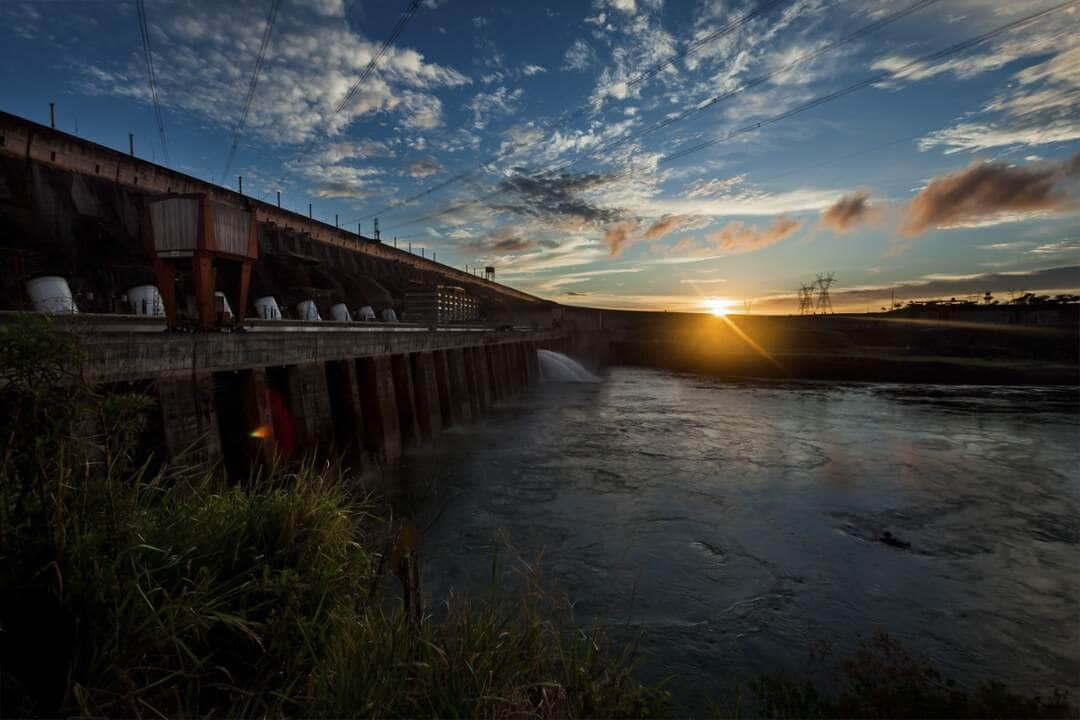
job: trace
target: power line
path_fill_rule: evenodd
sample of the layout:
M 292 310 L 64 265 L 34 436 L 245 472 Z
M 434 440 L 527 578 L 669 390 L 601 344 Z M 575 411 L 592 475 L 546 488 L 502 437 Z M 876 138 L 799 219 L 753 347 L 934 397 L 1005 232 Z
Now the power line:
M 378 62 L 392 43 L 396 40 L 412 17 L 417 11 L 422 0 L 412 0 L 405 12 L 400 16 L 391 33 L 382 44 L 377 52 L 371 59 L 360 76 L 334 110 L 332 115 L 336 115 L 350 103 L 360 88 L 367 80 L 374 71 Z
M 902 75 L 906 71 L 921 65 L 944 58 L 983 43 L 1005 33 L 1021 27 L 1076 3 L 1080 0 L 1068 0 L 1055 6 L 1031 14 L 990 31 L 909 62 L 893 70 L 881 72 L 846 87 L 819 97 L 786 111 L 732 130 L 722 136 L 679 150 L 660 159 L 657 164 L 665 164 L 707 148 L 727 141 L 739 135 L 756 130 L 817 107 L 893 77 Z M 479 197 L 393 226 L 389 230 L 413 224 L 461 210 L 501 194 L 501 188 Z M 631 171 L 624 171 L 611 176 L 616 178 L 629 175 Z
M 337 115 L 352 101 L 363 84 L 370 78 L 377 66 L 378 62 L 403 31 L 405 27 L 418 10 L 423 0 L 410 0 L 409 4 L 396 23 L 387 37 L 361 73 L 359 77 L 339 103 L 335 107 L 330 114 L 322 119 L 326 122 Z M 287 167 L 289 163 L 298 158 L 309 153 L 319 141 L 316 136 L 286 161 L 283 165 Z M 346 224 L 352 224 L 359 221 L 358 219 Z
M 230 171 L 240 140 L 245 128 L 249 112 L 256 90 L 258 80 L 271 37 L 272 31 L 281 0 L 272 0 L 260 46 L 247 91 L 242 106 L 241 114 L 234 129 L 233 140 L 219 184 L 223 184 Z
M 741 93 L 758 86 L 800 65 L 889 25 L 940 1 L 941 0 L 920 0 L 898 11 L 870 23 L 845 36 L 801 56 L 781 67 L 753 78 L 736 88 L 713 97 L 672 117 L 663 120 L 641 131 L 622 138 L 615 139 L 579 157 L 570 163 L 559 168 L 554 172 L 562 172 L 585 160 L 621 146 L 667 127 L 712 107 Z
M 163 117 L 158 97 L 156 74 L 153 65 L 151 41 L 148 29 L 147 16 L 143 0 L 136 0 L 137 12 L 137 19 L 147 73 L 149 87 L 163 153 L 164 162 L 167 167 L 171 165 L 168 152 Z
M 881 82 L 893 77 L 902 75 L 906 71 L 933 61 L 939 60 L 980 44 L 997 36 L 1020 27 L 1075 3 L 1079 0 L 1069 0 L 1049 8 L 1029 15 L 988 32 L 918 59 L 909 62 L 893 70 L 887 70 L 841 89 L 817 98 L 792 109 L 757 122 L 746 125 L 731 131 L 720 137 L 705 141 L 663 158 L 660 162 L 667 163 L 706 148 L 726 141 L 738 135 L 746 133 L 788 118 Z
M 755 78 L 735 89 L 714 97 L 671 118 L 666 119 L 640 132 L 624 138 L 620 138 L 604 145 L 554 169 L 542 172 L 543 176 L 566 171 L 588 158 L 645 136 L 680 121 L 760 84 L 800 64 L 862 37 L 939 1 L 940 0 L 918 0 L 914 4 L 871 23 L 835 41 L 802 56 L 782 67 Z M 405 200 L 402 204 L 418 199 L 454 182 L 458 178 L 452 178 L 436 187 Z M 709 36 L 709 41 L 716 39 L 719 33 L 714 33 Z M 733 23 L 721 29 L 730 32 Z M 461 178 L 472 173 L 457 176 Z
M 634 76 L 626 81 L 627 89 L 631 88 L 655 76 L 678 61 L 687 57 L 706 45 L 740 28 L 769 11 L 774 7 L 791 0 L 770 0 L 690 44 L 684 49 Z M 389 204 L 377 211 L 358 218 L 352 222 L 362 221 L 406 205 L 440 190 L 477 174 L 484 165 L 502 160 L 506 154 L 506 150 L 495 153 L 485 160 L 478 161 L 475 169 L 469 170 L 442 181 L 427 189 L 402 200 Z M 540 131 L 546 135 L 584 116 L 595 117 L 599 112 L 599 108 L 588 102 L 582 105 L 575 111 L 549 124 Z

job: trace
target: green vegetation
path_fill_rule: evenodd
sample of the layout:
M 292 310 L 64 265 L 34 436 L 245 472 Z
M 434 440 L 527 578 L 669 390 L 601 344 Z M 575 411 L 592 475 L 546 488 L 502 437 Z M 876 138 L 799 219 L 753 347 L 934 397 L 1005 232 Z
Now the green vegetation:
M 337 468 L 306 465 L 235 484 L 169 467 L 153 472 L 137 451 L 148 408 L 139 395 L 97 396 L 78 381 L 78 345 L 41 318 L 26 316 L 0 329 L 0 399 L 7 410 L 0 422 L 6 444 L 0 472 L 0 668 L 2 715 L 187 716 L 485 716 L 490 717 L 651 716 L 663 713 L 666 693 L 632 681 L 629 650 L 608 654 L 598 636 L 571 629 L 557 605 L 533 585 L 518 603 L 463 602 L 439 622 L 392 609 L 379 590 L 380 571 L 393 552 L 388 514 Z
M 633 677 L 633 646 L 609 647 L 600 632 L 583 632 L 572 624 L 568 604 L 544 593 L 533 575 L 514 603 L 492 598 L 457 602 L 439 619 L 406 611 L 381 580 L 388 568 L 398 573 L 413 544 L 382 500 L 358 487 L 341 468 L 309 462 L 237 483 L 172 467 L 152 467 L 143 441 L 150 404 L 138 394 L 98 395 L 80 381 L 78 343 L 40 317 L 25 316 L 0 327 L 0 432 L 5 441 L 0 468 L 0 716 L 353 716 L 537 718 L 662 716 L 674 710 L 664 689 L 640 685 Z M 882 635 L 843 664 L 832 693 L 786 677 L 763 677 L 750 685 L 756 710 L 776 717 L 1070 717 L 1076 714 L 1062 695 L 1044 699 L 1018 696 L 995 684 L 964 693 Z
M 827 676 L 820 684 L 778 675 L 761 677 L 749 684 L 762 716 L 782 718 L 1076 718 L 1077 712 L 1064 692 L 1055 692 L 1047 698 L 1015 694 L 998 682 L 987 682 L 970 689 L 962 688 L 943 676 L 926 660 L 912 655 L 893 639 L 881 631 L 862 643 L 854 654 L 835 663 L 830 663 L 828 657 L 816 659 L 815 666 Z

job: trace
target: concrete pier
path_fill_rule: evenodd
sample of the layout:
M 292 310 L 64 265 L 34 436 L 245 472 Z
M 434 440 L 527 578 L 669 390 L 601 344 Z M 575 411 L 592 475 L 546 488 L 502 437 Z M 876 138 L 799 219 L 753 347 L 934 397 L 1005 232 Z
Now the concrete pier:
M 399 461 L 402 447 L 397 400 L 390 357 L 386 356 L 361 358 L 356 362 L 361 391 L 361 404 L 365 430 L 365 446 L 368 451 L 380 464 L 389 465 Z
M 246 474 L 252 465 L 270 465 L 282 457 L 298 457 L 309 452 L 345 454 L 354 468 L 364 468 L 368 462 L 383 466 L 398 463 L 404 448 L 424 445 L 449 427 L 462 425 L 482 416 L 494 403 L 511 398 L 518 389 L 536 379 L 536 343 L 557 339 L 558 332 L 505 332 L 419 328 L 401 332 L 306 325 L 302 332 L 271 332 L 269 323 L 254 323 L 255 333 L 165 333 L 145 319 L 81 315 L 57 319 L 85 338 L 85 375 L 92 383 L 155 381 L 163 422 L 163 442 L 169 453 L 189 463 L 208 467 L 222 462 L 231 473 Z
M 429 352 L 418 352 L 409 356 L 412 373 L 418 430 L 422 442 L 429 441 L 442 432 L 442 419 L 433 353 Z
M 333 441 L 334 433 L 333 418 L 327 386 L 326 368 L 319 362 L 288 367 L 288 404 L 296 431 L 297 449 L 301 451 L 315 451 L 326 447 Z
M 487 356 L 482 347 L 472 347 L 465 350 L 470 354 L 473 359 L 473 365 L 476 383 L 477 394 L 482 411 L 488 409 L 493 402 Z
M 398 413 L 402 446 L 409 447 L 417 445 L 421 440 L 411 368 L 409 357 L 404 354 L 390 356 Z
M 339 451 L 350 451 L 354 464 L 362 466 L 364 459 L 365 436 L 361 398 L 361 391 L 356 368 L 356 362 L 352 360 L 335 360 L 327 363 L 327 384 L 334 421 L 335 437 L 335 445 Z
M 212 376 L 208 371 L 184 377 L 176 376 L 161 377 L 158 381 L 158 391 L 163 423 L 165 445 L 171 455 L 199 465 L 212 465 L 221 459 L 221 445 L 215 406 Z
M 442 423 L 444 429 L 460 423 L 460 416 L 455 410 L 452 393 L 449 367 L 445 351 L 440 350 L 433 353 L 436 379 Z
M 454 410 L 462 423 L 468 423 L 472 418 L 472 407 L 466 374 L 463 351 L 462 347 L 446 351 L 451 383 L 451 398 L 454 405 Z

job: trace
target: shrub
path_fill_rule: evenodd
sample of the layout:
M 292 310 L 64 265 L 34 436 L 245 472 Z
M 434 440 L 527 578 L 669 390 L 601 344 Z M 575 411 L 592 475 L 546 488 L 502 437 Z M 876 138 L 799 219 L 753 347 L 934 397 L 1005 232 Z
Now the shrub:
M 627 654 L 608 660 L 594 637 L 559 624 L 536 586 L 517 607 L 463 603 L 441 621 L 389 609 L 373 592 L 386 557 L 393 524 L 381 518 L 375 501 L 338 467 L 307 462 L 231 484 L 219 472 L 200 475 L 168 466 L 151 474 L 138 449 L 148 407 L 146 399 L 129 393 L 100 398 L 78 380 L 79 346 L 45 319 L 29 316 L 0 328 L 0 392 L 11 411 L 0 424 L 8 441 L 0 470 L 0 709 L 2 715 L 185 716 L 354 716 L 473 715 L 486 717 L 654 714 L 662 708 L 666 694 L 633 683 Z

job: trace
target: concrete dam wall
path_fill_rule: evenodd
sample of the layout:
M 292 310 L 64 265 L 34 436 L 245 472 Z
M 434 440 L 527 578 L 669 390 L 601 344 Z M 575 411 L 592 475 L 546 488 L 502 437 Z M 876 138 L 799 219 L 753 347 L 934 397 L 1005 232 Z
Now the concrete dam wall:
M 55 317 L 81 339 L 87 353 L 82 375 L 93 384 L 149 394 L 160 406 L 161 442 L 169 454 L 203 466 L 220 462 L 241 475 L 252 465 L 316 450 L 351 454 L 355 466 L 374 467 L 396 463 L 404 447 L 424 443 L 448 427 L 469 422 L 538 377 L 537 348 L 572 345 L 561 306 L 391 246 L 7 114 L 0 114 L 0 259 L 7 270 L 0 275 L 0 323 L 34 306 L 26 283 L 42 276 L 59 276 L 68 283 L 77 313 Z M 242 324 L 206 332 L 180 332 L 156 314 L 136 316 L 125 293 L 132 288 L 161 282 L 147 243 L 148 201 L 173 194 L 190 194 L 245 212 L 254 221 L 257 255 L 252 262 Z M 402 323 L 408 295 L 448 286 L 478 312 L 469 322 L 445 322 L 437 316 Z M 333 318 L 331 308 L 340 303 L 350 311 L 367 305 L 383 322 L 313 322 L 299 315 L 296 305 L 309 300 L 322 318 Z M 253 298 L 273 295 L 283 311 L 281 320 L 255 320 Z

